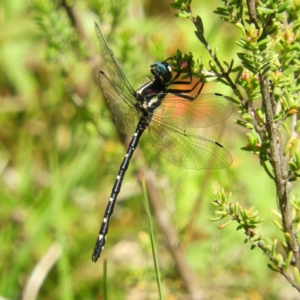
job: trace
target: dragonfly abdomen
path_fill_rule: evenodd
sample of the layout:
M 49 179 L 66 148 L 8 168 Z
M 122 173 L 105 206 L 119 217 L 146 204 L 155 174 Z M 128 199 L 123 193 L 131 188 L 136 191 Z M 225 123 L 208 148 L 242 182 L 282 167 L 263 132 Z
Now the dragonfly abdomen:
M 142 134 L 146 128 L 145 125 L 145 121 L 143 117 L 142 117 L 138 124 L 135 132 L 131 140 L 128 148 L 124 158 L 121 165 L 110 196 L 109 202 L 106 209 L 102 222 L 92 257 L 92 261 L 96 262 L 104 248 L 106 241 L 106 236 L 108 232 L 110 218 L 113 213 L 116 200 L 121 188 L 123 179 L 130 162 L 132 156 L 135 150 L 138 145 L 139 140 Z

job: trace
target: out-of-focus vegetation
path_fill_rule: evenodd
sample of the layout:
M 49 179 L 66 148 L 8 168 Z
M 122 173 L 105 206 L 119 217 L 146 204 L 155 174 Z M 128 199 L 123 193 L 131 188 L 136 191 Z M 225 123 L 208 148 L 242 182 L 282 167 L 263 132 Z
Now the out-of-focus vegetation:
M 235 116 L 218 126 L 200 131 L 199 134 L 221 142 L 232 154 L 234 162 L 229 169 L 192 171 L 176 167 L 163 160 L 149 145 L 146 135 L 141 139 L 140 154 L 136 153 L 127 172 L 110 227 L 106 247 L 99 261 L 95 265 L 90 259 L 103 213 L 125 149 L 103 96 L 97 82 L 96 75 L 102 64 L 94 27 L 95 21 L 99 24 L 135 89 L 150 76 L 149 65 L 154 61 L 159 61 L 176 54 L 177 48 L 202 57 L 204 63 L 208 56 L 204 48 L 196 38 L 191 23 L 174 17 L 168 1 L 95 1 L 68 1 L 33 0 L 29 2 L 18 0 L 3 0 L 0 4 L 0 189 L 1 197 L 0 228 L 0 296 L 10 299 L 20 299 L 25 290 L 29 298 L 34 300 L 35 287 L 39 299 L 103 299 L 103 259 L 107 260 L 108 275 L 106 280 L 109 299 L 157 299 L 158 295 L 149 239 L 145 210 L 143 206 L 138 167 L 145 162 L 155 175 L 156 187 L 176 225 L 190 269 L 194 272 L 197 285 L 209 299 L 283 299 L 296 299 L 297 295 L 283 278 L 267 269 L 268 258 L 258 250 L 250 251 L 249 245 L 243 243 L 243 232 L 226 229 L 221 231 L 209 220 L 212 216 L 213 191 L 221 187 L 233 193 L 235 199 L 246 206 L 255 205 L 265 221 L 259 232 L 271 238 L 277 234 L 270 209 L 277 208 L 275 192 L 272 182 L 259 166 L 257 158 L 239 150 L 248 142 L 244 132 L 233 124 Z M 194 1 L 192 10 L 203 17 L 205 35 L 213 48 L 219 47 L 220 60 L 236 59 L 234 42 L 239 33 L 221 21 L 212 11 L 219 5 L 218 1 Z M 187 299 L 186 292 L 158 226 L 155 227 L 164 299 Z M 212 83 L 205 86 L 204 92 L 231 93 L 220 84 Z M 197 202 L 198 209 L 193 227 L 188 226 Z M 77 18 L 72 20 L 70 8 Z M 297 194 L 297 185 L 292 193 Z

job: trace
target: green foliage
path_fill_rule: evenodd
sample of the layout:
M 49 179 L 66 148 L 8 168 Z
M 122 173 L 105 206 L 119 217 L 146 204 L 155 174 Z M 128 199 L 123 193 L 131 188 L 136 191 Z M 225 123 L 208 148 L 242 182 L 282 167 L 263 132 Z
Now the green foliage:
M 86 47 L 79 38 L 74 28 L 70 26 L 71 22 L 64 10 L 57 10 L 56 7 L 55 2 L 51 1 L 44 1 L 34 0 L 31 5 L 33 18 L 36 22 L 39 28 L 38 37 L 42 38 L 47 43 L 47 47 L 45 53 L 45 58 L 51 62 L 56 63 L 61 63 L 66 64 L 66 61 L 70 60 L 73 62 L 78 59 L 87 58 L 88 55 Z
M 231 195 L 226 195 L 224 191 L 219 192 L 215 192 L 214 195 L 217 199 L 211 203 L 219 208 L 214 212 L 218 217 L 210 219 L 212 221 L 218 221 L 224 218 L 229 216 L 231 218 L 227 222 L 219 226 L 220 230 L 226 227 L 234 220 L 238 223 L 237 230 L 244 229 L 247 236 L 252 239 L 257 237 L 255 230 L 257 228 L 258 224 L 262 222 L 258 215 L 258 211 L 253 207 L 248 208 L 250 209 L 245 209 L 237 203 L 233 203 L 230 201 Z

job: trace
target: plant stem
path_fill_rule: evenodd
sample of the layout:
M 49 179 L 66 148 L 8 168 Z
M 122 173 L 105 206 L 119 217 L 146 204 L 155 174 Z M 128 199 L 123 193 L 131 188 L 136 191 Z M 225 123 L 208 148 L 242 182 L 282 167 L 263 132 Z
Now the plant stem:
M 291 212 L 292 212 L 291 205 L 290 196 L 291 184 L 288 180 L 288 174 L 286 166 L 286 161 L 283 153 L 281 139 L 280 135 L 278 131 L 278 126 L 274 122 L 274 111 L 270 92 L 270 85 L 269 81 L 264 73 L 258 73 L 261 92 L 266 114 L 266 129 L 268 134 L 268 138 L 270 142 L 270 162 L 273 168 L 275 185 L 278 198 L 280 211 L 281 211 L 283 228 L 285 234 L 288 233 L 288 237 L 286 237 L 286 241 L 290 250 L 293 252 L 294 260 L 294 264 L 299 268 L 299 247 L 297 239 L 293 229 L 293 222 Z M 256 9 L 249 9 L 249 14 L 250 20 L 256 20 Z M 255 0 L 247 0 L 248 7 L 255 8 Z M 259 29 L 256 22 L 256 28 Z

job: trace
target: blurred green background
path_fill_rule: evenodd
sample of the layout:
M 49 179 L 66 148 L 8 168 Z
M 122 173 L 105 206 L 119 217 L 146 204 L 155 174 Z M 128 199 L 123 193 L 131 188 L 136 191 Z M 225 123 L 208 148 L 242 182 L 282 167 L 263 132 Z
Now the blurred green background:
M 281 238 L 272 222 L 271 208 L 277 209 L 276 196 L 273 184 L 260 167 L 257 157 L 239 150 L 248 142 L 245 133 L 233 123 L 237 115 L 232 116 L 219 126 L 199 131 L 199 135 L 207 136 L 222 143 L 232 154 L 235 163 L 227 169 L 194 171 L 172 166 L 158 155 L 149 143 L 145 133 L 140 144 L 140 152 L 134 155 L 116 205 L 105 250 L 96 265 L 91 260 L 91 255 L 111 189 L 126 149 L 121 141 L 125 139 L 118 132 L 95 77 L 102 64 L 99 46 L 94 29 L 94 21 L 99 24 L 134 87 L 138 88 L 150 76 L 149 65 L 154 61 L 159 61 L 176 54 L 177 47 L 184 52 L 191 52 L 208 66 L 208 54 L 195 37 L 192 23 L 187 20 L 175 18 L 168 1 L 91 1 L 1 0 L 0 7 L 0 193 L 1 198 L 0 221 L 0 293 L 1 299 L 20 299 L 26 289 L 38 289 L 38 299 L 103 299 L 103 259 L 107 260 L 108 275 L 107 280 L 109 299 L 158 299 L 145 211 L 143 204 L 138 168 L 145 163 L 154 175 L 158 191 L 177 228 L 189 267 L 194 274 L 198 286 L 209 299 L 297 299 L 297 294 L 284 279 L 267 268 L 268 259 L 258 250 L 250 251 L 250 245 L 243 243 L 245 236 L 232 225 L 221 231 L 216 223 L 209 222 L 212 212 L 213 191 L 222 187 L 233 193 L 233 200 L 248 206 L 255 205 L 264 221 L 259 232 L 269 238 Z M 193 14 L 200 14 L 204 22 L 206 38 L 214 49 L 218 45 L 220 60 L 237 60 L 235 43 L 238 33 L 234 28 L 222 23 L 212 12 L 222 2 L 216 1 L 193 1 Z M 189 299 L 158 226 L 155 229 L 165 299 Z M 230 95 L 231 91 L 220 84 L 212 83 L 205 86 L 204 92 L 219 92 Z M 67 11 L 71 7 L 76 13 L 76 20 L 82 26 L 80 34 L 75 30 Z M 193 227 L 189 227 L 196 203 L 200 204 Z M 41 270 L 35 277 L 31 277 L 34 270 Z M 35 299 L 33 293 L 27 299 Z M 299 188 L 292 191 L 299 194 Z

